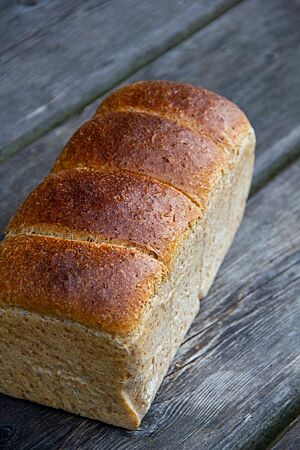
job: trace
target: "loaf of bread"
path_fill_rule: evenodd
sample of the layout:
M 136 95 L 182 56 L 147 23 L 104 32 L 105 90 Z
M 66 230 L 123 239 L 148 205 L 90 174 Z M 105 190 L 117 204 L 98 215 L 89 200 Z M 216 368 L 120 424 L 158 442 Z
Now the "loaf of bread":
M 101 104 L 94 117 L 79 128 L 71 138 L 48 176 L 29 196 L 9 224 L 0 252 L 0 391 L 19 398 L 27 399 L 130 429 L 136 429 L 150 406 L 176 351 L 198 310 L 200 300 L 207 292 L 240 224 L 250 186 L 254 159 L 255 134 L 244 113 L 230 101 L 210 91 L 188 84 L 164 81 L 145 81 L 126 86 L 113 93 Z

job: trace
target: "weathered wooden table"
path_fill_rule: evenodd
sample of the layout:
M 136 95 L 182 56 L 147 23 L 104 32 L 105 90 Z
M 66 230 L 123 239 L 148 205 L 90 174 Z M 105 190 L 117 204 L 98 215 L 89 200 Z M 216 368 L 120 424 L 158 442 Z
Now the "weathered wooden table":
M 300 0 L 199 0 L 106 1 L 86 0 L 28 0 L 18 1 L 2 0 L 0 14 L 0 118 L 1 128 L 0 175 L 1 231 L 20 203 L 46 174 L 69 136 L 95 109 L 102 96 L 120 84 L 141 79 L 168 79 L 188 81 L 215 90 L 237 102 L 248 114 L 257 132 L 257 154 L 254 180 L 244 222 L 208 296 L 202 303 L 201 310 L 185 340 L 140 430 L 131 432 L 27 402 L 0 395 L 0 449 L 52 449 L 238 449 L 251 448 L 300 449 L 300 425 L 296 418 L 300 413 L 300 177 L 300 43 Z

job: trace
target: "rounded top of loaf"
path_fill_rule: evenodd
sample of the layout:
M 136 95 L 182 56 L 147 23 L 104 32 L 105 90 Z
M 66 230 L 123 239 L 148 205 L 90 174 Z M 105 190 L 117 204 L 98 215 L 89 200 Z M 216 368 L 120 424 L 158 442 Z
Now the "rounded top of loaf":
M 151 114 L 123 111 L 114 111 L 101 114 L 88 121 L 79 128 L 70 139 L 52 172 L 79 167 L 106 170 L 120 169 L 146 175 L 170 185 L 181 191 L 204 210 L 213 183 L 228 166 L 228 157 L 222 148 L 210 139 L 195 132 L 168 119 Z
M 242 134 L 248 131 L 251 126 L 245 114 L 233 103 L 224 97 L 206 89 L 191 84 L 171 81 L 155 80 L 149 81 L 140 81 L 123 87 L 114 92 L 107 97 L 97 110 L 97 114 L 108 111 L 120 111 L 124 110 L 156 114 L 163 117 L 171 119 L 180 124 L 188 127 L 204 136 L 205 135 L 221 145 L 226 145 L 230 147 L 239 145 Z
M 54 167 L 53 172 L 73 168 L 82 168 L 100 170 L 124 170 L 142 174 L 170 185 L 184 194 L 204 211 L 215 184 L 222 178 L 238 155 L 241 146 L 248 140 L 253 140 L 254 135 L 251 125 L 243 112 L 229 100 L 208 90 L 185 83 L 166 81 L 141 81 L 121 88 L 109 95 L 99 107 L 95 116 L 80 127 L 70 139 Z
M 145 252 L 153 255 L 168 265 L 172 261 L 175 252 L 184 235 L 192 224 L 200 215 L 199 209 L 184 195 L 171 187 L 145 176 L 121 171 L 73 169 L 59 172 L 48 177 L 33 191 L 12 220 L 7 230 L 14 233 L 22 232 L 63 236 L 67 238 L 88 240 L 96 242 L 104 242 L 136 247 Z

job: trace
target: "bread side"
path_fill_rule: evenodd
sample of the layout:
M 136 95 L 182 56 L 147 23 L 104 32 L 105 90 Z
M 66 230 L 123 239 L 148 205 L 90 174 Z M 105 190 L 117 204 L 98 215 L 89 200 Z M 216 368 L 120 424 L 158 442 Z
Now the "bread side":
M 193 229 L 179 250 L 176 259 L 170 278 L 163 283 L 162 291 L 165 287 L 165 292 L 171 292 L 169 300 L 162 302 L 159 294 L 153 302 L 148 303 L 140 333 L 136 331 L 138 338 L 132 354 L 133 358 L 131 363 L 135 368 L 135 375 L 132 379 L 132 383 L 127 386 L 129 398 L 136 398 L 135 406 L 141 419 L 147 411 L 165 375 L 178 347 L 187 331 L 199 307 L 199 302 L 207 293 L 241 222 L 249 190 L 253 167 L 253 142 L 251 138 L 245 137 L 240 150 L 240 157 L 235 161 L 231 179 L 222 179 L 210 199 L 210 205 L 202 219 Z
M 109 334 L 84 326 L 77 322 L 70 320 L 39 313 L 28 309 L 1 304 L 0 309 L 0 355 L 1 359 L 0 372 L 0 392 L 19 398 L 31 400 L 39 403 L 128 428 L 136 428 L 139 424 L 137 414 L 124 392 L 124 387 L 127 371 L 128 350 L 125 343 L 120 342 Z
M 0 321 L 0 356 L 5 362 L 0 379 L 0 391 L 23 398 L 27 398 L 131 429 L 136 428 L 147 411 L 176 351 L 199 307 L 199 301 L 207 292 L 241 221 L 252 176 L 255 139 L 253 131 L 244 114 L 233 104 L 220 96 L 190 85 L 158 81 L 138 83 L 121 89 L 108 98 L 100 108 L 97 115 L 74 135 L 54 167 L 53 172 L 29 198 L 8 227 L 8 235 L 0 250 L 4 264 L 0 274 Z M 75 346 L 58 346 L 58 341 L 73 343 L 80 338 L 83 343 L 78 356 Z M 36 248 L 31 256 L 27 248 Z M 28 340 L 22 342 L 21 335 L 26 335 Z M 20 351 L 20 358 L 12 358 Z

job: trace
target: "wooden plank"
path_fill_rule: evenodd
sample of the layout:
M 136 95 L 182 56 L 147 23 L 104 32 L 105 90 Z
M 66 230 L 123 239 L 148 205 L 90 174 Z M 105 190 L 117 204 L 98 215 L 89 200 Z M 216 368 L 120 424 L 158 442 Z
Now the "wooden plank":
M 280 438 L 277 443 L 273 446 L 272 445 L 272 450 L 296 450 L 300 448 L 300 420 L 299 418 L 294 422 L 293 422 L 289 428 L 284 433 Z
M 257 133 L 257 143 L 255 175 L 253 185 L 255 190 L 289 160 L 300 154 L 299 99 L 297 92 L 300 75 L 300 66 L 297 54 L 300 50 L 300 34 L 298 25 L 295 20 L 295 1 L 275 0 L 271 3 L 254 0 L 242 4 L 145 68 L 127 81 L 144 78 L 171 78 L 191 81 L 220 92 L 231 98 L 244 108 L 253 123 Z M 11 215 L 28 194 L 48 172 L 55 159 L 70 135 L 82 122 L 92 115 L 100 100 L 98 99 L 80 114 L 73 117 L 59 127 L 50 132 L 0 166 L 0 210 L 3 211 L 0 220 L 1 231 Z M 254 30 L 256 22 L 258 29 Z M 256 13 L 261 9 L 261 14 Z
M 164 52 L 238 2 L 238 0 L 213 0 L 209 1 L 177 0 L 154 0 L 150 2 L 137 0 L 128 0 L 124 3 L 117 0 L 105 1 L 87 0 L 15 1 L 0 12 L 0 61 L 1 67 L 0 90 L 0 153 L 2 158 L 19 149 L 93 100 L 117 83 L 142 66 Z
M 299 329 L 300 313 L 300 205 L 299 201 L 300 183 L 300 161 L 298 161 L 250 199 L 242 227 L 209 295 L 202 303 L 202 308 L 178 353 L 172 366 L 139 432 L 130 432 L 23 401 L 1 396 L 1 417 L 6 419 L 2 427 L 14 427 L 20 449 L 41 449 L 51 445 L 51 449 L 139 449 L 178 448 L 185 449 L 198 448 L 202 450 L 220 449 L 263 448 L 300 412 L 300 394 L 298 389 L 300 380 L 300 333 Z
M 140 431 L 136 433 L 130 433 L 101 424 L 3 396 L 0 403 L 0 426 L 7 430 L 22 449 L 46 448 L 51 441 L 51 448 L 77 449 L 110 448 L 228 448 L 255 447 L 258 441 L 261 448 L 294 418 L 299 408 L 299 394 L 295 393 L 299 379 L 299 362 L 296 354 L 299 336 L 296 327 L 299 322 L 299 253 L 299 162 L 251 199 L 243 227 L 222 269 L 210 295 L 202 304 L 202 309 L 177 357 L 161 390 Z M 231 97 L 235 100 L 243 99 L 245 111 L 253 107 L 251 117 L 259 133 L 258 162 L 256 169 L 256 181 L 260 170 L 261 155 L 269 155 L 273 166 L 272 151 L 281 150 L 279 160 L 287 154 L 292 142 L 296 147 L 299 143 L 296 122 L 297 105 L 295 98 L 298 65 L 291 66 L 290 59 L 296 55 L 288 49 L 300 49 L 290 11 L 283 2 L 274 1 L 268 10 L 264 4 L 260 15 L 267 21 L 265 34 L 253 31 L 253 24 L 257 18 L 258 27 L 263 27 L 257 16 L 263 2 L 252 1 L 239 6 L 218 21 L 218 27 L 214 23 L 192 38 L 194 49 L 206 38 L 212 51 L 197 64 L 189 58 L 185 67 L 189 76 L 205 75 L 211 57 L 219 61 L 224 50 L 220 33 L 221 28 L 231 36 L 231 20 L 238 28 L 228 53 L 229 63 L 224 66 L 224 74 L 211 72 L 211 89 L 221 83 L 231 89 L 232 73 L 236 73 L 241 85 Z M 34 145 L 0 166 L 2 211 L 5 222 L 16 205 L 48 170 L 67 135 L 95 108 L 93 104 L 83 114 L 50 133 Z M 294 68 L 292 73 L 286 72 L 284 78 L 277 77 L 278 64 L 266 65 L 256 72 L 255 55 L 262 61 L 271 49 L 277 52 L 281 65 Z M 253 51 L 248 53 L 249 61 L 239 58 L 235 52 L 243 53 L 243 34 L 252 37 Z M 182 70 L 183 56 L 188 41 L 160 59 L 168 58 L 176 51 L 183 49 L 172 58 L 178 58 L 178 70 Z M 161 62 L 151 64 L 153 72 L 160 69 Z M 174 65 L 171 70 L 174 79 L 177 71 Z M 259 88 L 260 96 L 252 95 Z M 283 37 L 279 41 L 278 27 Z

